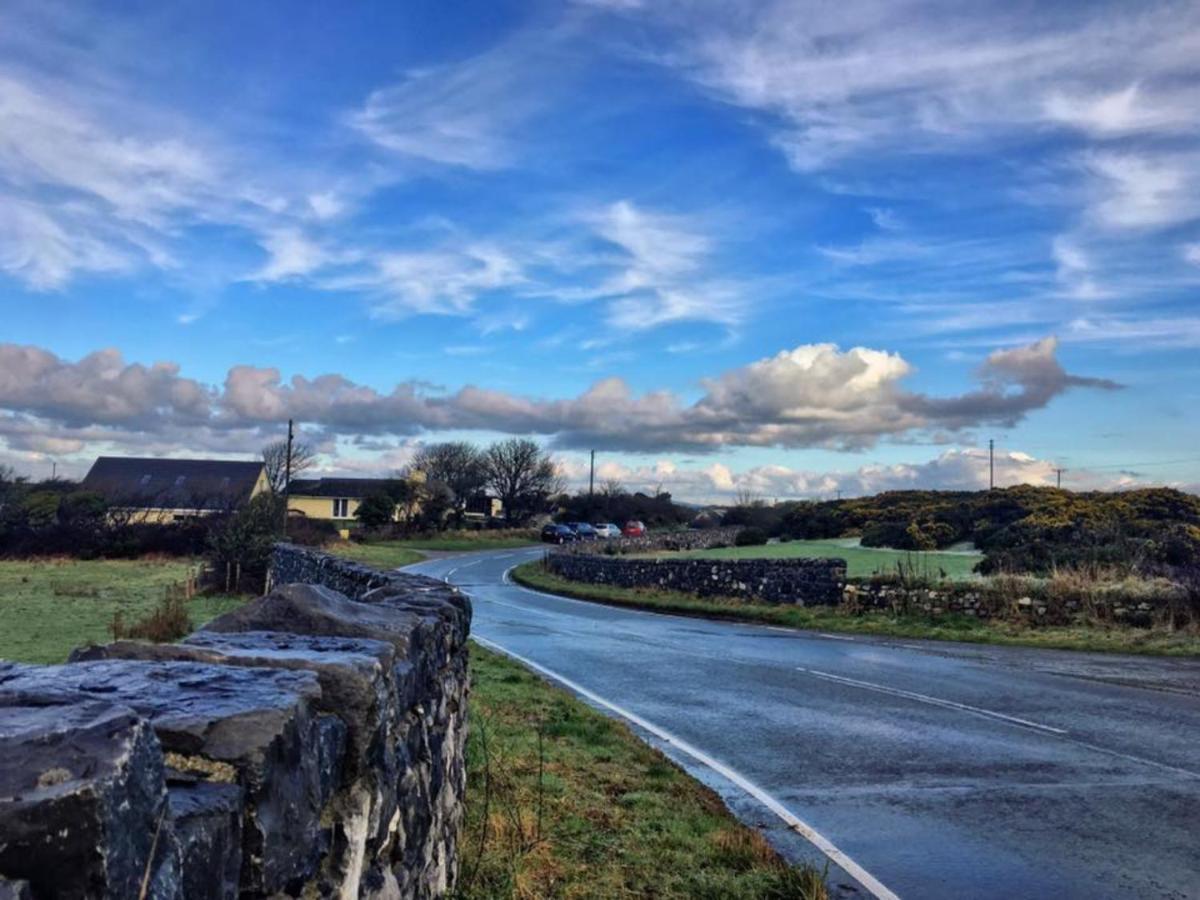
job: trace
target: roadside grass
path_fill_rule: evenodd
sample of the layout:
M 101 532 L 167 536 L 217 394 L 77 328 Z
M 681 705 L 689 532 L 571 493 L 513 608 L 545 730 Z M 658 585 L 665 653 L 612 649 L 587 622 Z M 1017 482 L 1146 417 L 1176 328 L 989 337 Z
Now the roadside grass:
M 137 560 L 80 560 L 61 558 L 29 560 L 0 560 L 0 659 L 31 663 L 62 663 L 73 648 L 89 643 L 101 643 L 112 639 L 110 628 L 116 614 L 129 623 L 151 614 L 163 601 L 167 586 L 184 581 L 197 570 L 197 561 L 171 558 L 145 558 Z M 245 597 L 213 595 L 197 596 L 185 602 L 188 618 L 195 627 L 244 603 Z
M 423 554 L 401 542 L 391 541 L 372 543 L 362 543 L 342 541 L 320 548 L 325 552 L 353 560 L 381 570 L 388 570 L 413 564 L 426 558 Z
M 498 529 L 496 530 L 468 530 L 450 531 L 412 538 L 396 542 L 403 546 L 419 550 L 448 551 L 477 551 L 511 549 L 523 547 L 539 542 L 540 533 L 531 529 Z
M 966 615 L 897 615 L 881 612 L 855 614 L 836 607 L 803 607 L 750 603 L 735 599 L 705 598 L 681 592 L 634 589 L 572 581 L 546 571 L 538 560 L 515 567 L 511 574 L 512 580 L 531 588 L 578 599 L 659 612 L 775 625 L 806 630 L 1060 649 L 1159 655 L 1188 656 L 1200 655 L 1200 634 L 1190 631 L 1097 625 L 1047 626 L 1030 627 L 1019 622 L 996 619 L 984 620 Z
M 971 570 L 982 558 L 982 554 L 903 551 L 847 545 L 834 540 L 794 540 L 786 542 L 754 546 L 721 548 L 672 554 L 672 557 L 732 559 L 767 558 L 841 558 L 846 560 L 848 577 L 865 577 L 877 574 L 897 574 L 899 569 L 940 580 L 944 578 L 962 580 L 976 577 Z
M 548 897 L 593 898 L 643 897 L 826 900 L 828 895 L 821 870 L 788 866 L 757 832 L 739 823 L 716 795 L 636 737 L 626 726 L 605 716 L 511 660 L 472 644 L 470 730 L 467 749 L 468 785 L 465 823 L 460 839 L 460 900 Z
M 536 531 L 525 529 L 508 529 L 487 531 L 451 531 L 404 539 L 360 542 L 341 541 L 324 548 L 329 552 L 382 569 L 392 569 L 422 561 L 425 557 L 420 551 L 465 552 L 521 548 L 537 542 L 539 537 Z

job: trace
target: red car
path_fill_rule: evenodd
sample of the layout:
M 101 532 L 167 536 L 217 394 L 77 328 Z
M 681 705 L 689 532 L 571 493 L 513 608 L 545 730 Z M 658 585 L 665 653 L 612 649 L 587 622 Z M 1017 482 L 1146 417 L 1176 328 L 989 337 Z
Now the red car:
M 623 536 L 628 537 L 640 537 L 646 535 L 646 526 L 640 521 L 632 520 L 624 524 L 622 531 Z

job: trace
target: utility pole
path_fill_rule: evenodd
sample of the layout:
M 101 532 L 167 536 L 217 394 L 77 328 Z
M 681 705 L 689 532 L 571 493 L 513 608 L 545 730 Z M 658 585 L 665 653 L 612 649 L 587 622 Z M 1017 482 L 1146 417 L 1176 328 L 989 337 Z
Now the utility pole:
M 1065 469 L 1061 468 L 1055 468 L 1056 476 L 1056 484 L 1057 488 L 1061 489 L 1062 475 Z
M 52 481 L 56 480 L 56 471 L 57 465 L 56 461 L 52 461 Z
M 593 518 L 594 496 L 595 455 L 596 451 L 593 448 L 590 453 L 589 495 L 588 506 L 588 519 Z
M 989 490 L 994 490 L 994 439 L 989 439 Z
M 288 511 L 292 462 L 292 457 L 294 434 L 294 426 L 293 419 L 288 419 L 288 428 L 285 467 L 285 481 L 283 493 L 283 534 L 286 538 L 287 529 Z

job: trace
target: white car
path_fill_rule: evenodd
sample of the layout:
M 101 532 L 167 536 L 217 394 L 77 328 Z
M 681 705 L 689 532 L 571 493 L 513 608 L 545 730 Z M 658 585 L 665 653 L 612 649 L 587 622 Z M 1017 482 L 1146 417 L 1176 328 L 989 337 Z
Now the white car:
M 593 525 L 599 538 L 608 539 L 621 537 L 622 533 L 620 528 L 616 525 L 611 523 L 598 523 Z

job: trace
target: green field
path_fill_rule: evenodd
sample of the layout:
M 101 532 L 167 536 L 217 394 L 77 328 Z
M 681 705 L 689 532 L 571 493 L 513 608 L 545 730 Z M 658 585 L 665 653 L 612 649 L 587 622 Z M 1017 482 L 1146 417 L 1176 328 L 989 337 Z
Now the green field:
M 981 554 L 970 552 L 916 552 L 858 546 L 854 540 L 834 539 L 830 540 L 800 540 L 756 546 L 723 548 L 678 554 L 686 557 L 735 559 L 756 558 L 805 558 L 838 557 L 847 561 L 847 575 L 851 577 L 863 577 L 875 574 L 896 574 L 900 567 L 915 574 L 940 578 L 961 579 L 972 577 L 972 568 L 982 558 Z
M 127 623 L 144 616 L 163 598 L 167 585 L 184 581 L 198 567 L 195 561 L 171 559 L 125 560 L 52 560 L 0 561 L 0 659 L 37 663 L 62 663 L 73 648 L 88 643 L 100 643 L 113 639 L 108 628 L 118 610 Z M 204 596 L 187 601 L 190 619 L 197 626 L 246 602 L 244 597 Z
M 633 735 L 630 730 L 506 658 L 473 645 L 466 822 L 461 841 L 460 884 L 456 895 L 462 898 L 617 898 L 622 897 L 826 900 L 823 876 L 817 869 L 788 867 L 755 831 L 738 822 L 715 794 Z
M 527 530 L 499 530 L 495 531 L 450 531 L 439 534 L 400 540 L 377 541 L 365 543 L 343 541 L 323 548 L 328 552 L 385 570 L 411 565 L 426 558 L 422 551 L 465 552 L 521 548 L 537 542 L 538 533 Z

